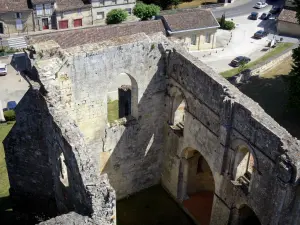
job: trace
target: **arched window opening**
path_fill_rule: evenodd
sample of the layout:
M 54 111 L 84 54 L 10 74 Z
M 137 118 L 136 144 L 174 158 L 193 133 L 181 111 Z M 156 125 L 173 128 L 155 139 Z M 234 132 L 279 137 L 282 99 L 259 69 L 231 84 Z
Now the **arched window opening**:
M 172 98 L 172 111 L 170 120 L 171 126 L 173 129 L 183 131 L 184 127 L 185 118 L 186 102 L 182 94 L 180 95 L 178 95 Z
M 237 152 L 236 152 L 234 168 L 234 179 L 239 182 L 248 186 L 250 183 L 254 169 L 254 160 L 253 156 L 247 148 L 248 147 L 241 146 L 243 147 L 238 148 Z
M 59 177 L 62 184 L 66 187 L 70 186 L 69 185 L 68 176 L 68 171 L 67 167 L 65 163 L 65 159 L 63 153 L 61 153 L 59 157 Z
M 200 224 L 209 225 L 210 221 L 211 212 L 213 201 L 215 186 L 213 175 L 208 163 L 202 155 L 198 151 L 191 148 L 188 148 L 183 151 L 179 172 L 178 193 L 180 200 L 183 200 L 183 205 L 193 216 Z
M 239 214 L 238 225 L 261 225 L 261 224 L 258 218 L 251 208 L 246 205 L 239 209 Z
M 121 73 L 114 79 L 108 89 L 107 100 L 107 118 L 109 123 L 112 123 L 122 118 L 132 116 L 137 117 L 137 106 L 138 102 L 137 91 L 137 84 L 133 78 L 125 73 Z

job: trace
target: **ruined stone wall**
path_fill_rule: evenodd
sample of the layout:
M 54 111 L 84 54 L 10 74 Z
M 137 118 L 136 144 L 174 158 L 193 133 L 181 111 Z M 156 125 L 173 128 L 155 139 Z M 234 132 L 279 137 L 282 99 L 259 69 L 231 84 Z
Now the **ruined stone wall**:
M 215 193 L 211 220 L 211 224 L 225 224 L 231 218 L 230 223 L 234 224 L 235 209 L 238 209 L 244 205 L 248 205 L 255 213 L 263 224 L 292 224 L 293 215 L 289 214 L 288 209 L 295 207 L 292 199 L 296 197 L 295 190 L 298 181 L 299 169 L 297 158 L 299 154 L 299 143 L 285 129 L 281 127 L 254 102 L 240 92 L 212 70 L 191 56 L 178 49 L 172 49 L 168 57 L 168 97 L 165 103 L 170 106 L 174 95 L 181 93 L 185 98 L 187 103 L 183 135 L 178 135 L 171 127 L 166 124 L 167 139 L 165 145 L 164 161 L 162 177 L 162 183 L 173 196 L 180 201 L 182 193 L 181 160 L 183 149 L 190 148 L 199 151 L 211 168 L 215 183 Z M 233 169 L 235 155 L 239 146 L 246 146 L 253 155 L 255 162 L 255 170 L 252 176 L 250 184 L 247 190 L 233 182 Z M 166 107 L 169 115 L 172 107 Z
M 98 44 L 69 49 L 65 50 L 60 69 L 56 72 L 56 79 L 59 83 L 59 90 L 55 90 L 60 93 L 60 104 L 65 105 L 70 108 L 69 116 L 73 118 L 83 134 L 89 148 L 93 150 L 91 154 L 97 162 L 98 172 L 107 173 L 110 181 L 116 191 L 118 199 L 160 182 L 160 168 L 162 155 L 163 139 L 162 133 L 164 120 L 165 84 L 165 68 L 159 43 L 151 40 L 147 35 L 140 36 L 131 36 L 137 41 L 128 43 L 128 40 L 117 40 L 118 45 L 114 46 L 114 42 L 110 43 L 110 47 L 105 48 L 102 44 Z M 109 124 L 107 120 L 107 109 L 108 91 L 117 79 L 119 75 L 124 73 L 128 75 L 131 81 L 132 91 L 132 116 L 126 121 L 119 121 L 114 124 Z M 51 64 L 52 57 L 46 59 L 46 52 L 44 57 L 37 63 L 39 68 Z

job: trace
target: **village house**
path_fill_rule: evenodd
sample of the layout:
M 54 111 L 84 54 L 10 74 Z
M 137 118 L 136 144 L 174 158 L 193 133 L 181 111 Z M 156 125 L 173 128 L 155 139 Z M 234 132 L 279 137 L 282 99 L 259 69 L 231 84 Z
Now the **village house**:
M 81 0 L 56 0 L 56 9 L 55 9 L 57 24 L 57 29 L 62 29 L 78 27 L 84 26 L 91 25 L 93 24 L 91 6 L 86 0 L 86 2 Z
M 115 9 L 123 9 L 127 11 L 130 16 L 133 12 L 133 8 L 135 7 L 136 1 L 137 0 L 91 0 L 93 17 L 94 24 L 101 23 L 103 23 L 106 18 L 107 13 L 112 10 Z
M 285 3 L 284 8 L 281 12 L 278 18 L 277 23 L 277 31 L 279 35 L 284 35 L 296 37 L 300 37 L 300 26 L 296 17 L 296 6 L 294 0 L 286 0 Z
M 4 34 L 19 33 L 34 31 L 35 30 L 33 17 L 32 10 L 28 8 L 27 0 L 12 1 L 10 0 L 1 0 L 0 3 L 0 34 Z
M 31 0 L 33 11 L 35 24 L 36 26 L 36 30 L 43 30 L 52 29 L 56 28 L 56 20 L 54 12 L 55 6 L 55 0 Z
M 188 50 L 192 50 L 211 49 L 216 47 L 216 32 L 219 27 L 219 24 L 215 18 L 210 10 L 190 10 L 181 12 L 167 15 L 162 15 L 162 20 L 166 29 L 167 35 L 176 39 L 181 42 L 186 46 Z

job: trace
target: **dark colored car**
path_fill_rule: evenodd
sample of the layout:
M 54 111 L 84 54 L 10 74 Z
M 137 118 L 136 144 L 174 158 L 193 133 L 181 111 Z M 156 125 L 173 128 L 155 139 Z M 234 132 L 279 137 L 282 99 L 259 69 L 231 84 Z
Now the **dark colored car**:
M 14 101 L 10 101 L 8 102 L 7 103 L 7 109 L 10 110 L 15 109 L 15 108 L 17 105 L 18 104 Z
M 238 67 L 239 66 L 243 63 L 247 63 L 251 61 L 251 59 L 247 57 L 243 56 L 239 56 L 237 57 L 231 61 L 230 65 L 234 67 Z
M 268 19 L 267 16 L 267 14 L 266 13 L 262 13 L 260 17 L 260 19 L 264 20 Z
M 273 15 L 270 13 L 268 13 L 266 17 L 266 19 L 271 19 L 269 18 Z
M 258 31 L 254 34 L 254 38 L 260 39 L 266 36 L 267 36 L 267 32 L 263 31 L 264 30 L 260 30 Z
M 271 14 L 276 14 L 280 12 L 281 10 L 281 8 L 279 7 L 273 7 L 270 11 Z
M 260 15 L 256 12 L 251 12 L 250 16 L 249 14 L 249 19 L 256 20 L 258 19 L 258 15 Z

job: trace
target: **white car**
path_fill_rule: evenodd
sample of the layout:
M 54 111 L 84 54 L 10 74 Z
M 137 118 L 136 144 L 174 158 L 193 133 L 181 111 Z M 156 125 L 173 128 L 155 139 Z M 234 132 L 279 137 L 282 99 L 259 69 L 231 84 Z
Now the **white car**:
M 262 8 L 266 7 L 268 4 L 265 2 L 258 2 L 255 4 L 255 8 L 261 9 Z
M 7 75 L 7 65 L 3 63 L 0 62 L 0 75 L 4 75 L 2 76 Z

